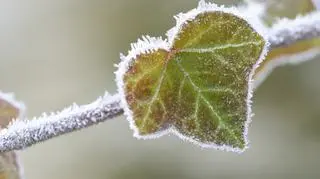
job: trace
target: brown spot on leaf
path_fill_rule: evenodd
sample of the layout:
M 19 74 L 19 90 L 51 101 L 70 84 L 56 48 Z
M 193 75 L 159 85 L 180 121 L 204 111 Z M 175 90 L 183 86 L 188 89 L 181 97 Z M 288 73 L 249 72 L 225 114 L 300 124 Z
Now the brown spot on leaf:
M 152 96 L 152 92 L 155 87 L 154 87 L 157 81 L 157 80 L 150 77 L 151 76 L 146 75 L 146 76 L 138 81 L 137 82 L 136 86 L 134 90 L 134 95 L 136 99 L 142 101 L 149 100 Z

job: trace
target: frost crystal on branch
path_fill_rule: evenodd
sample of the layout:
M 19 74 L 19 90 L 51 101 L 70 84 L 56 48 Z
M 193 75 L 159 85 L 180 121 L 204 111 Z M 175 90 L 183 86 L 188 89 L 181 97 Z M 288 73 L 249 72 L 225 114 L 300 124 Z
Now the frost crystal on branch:
M 173 133 L 183 139 L 204 147 L 237 152 L 242 152 L 247 146 L 247 131 L 251 116 L 252 78 L 254 71 L 267 53 L 265 37 L 265 29 L 254 16 L 240 12 L 234 8 L 227 8 L 200 1 L 198 8 L 192 10 L 186 13 L 181 13 L 175 17 L 177 25 L 167 32 L 168 40 L 159 40 L 162 38 L 155 38 L 147 37 L 133 45 L 127 56 L 122 55 L 117 75 L 117 84 L 125 114 L 134 132 L 135 137 L 144 139 L 155 138 L 168 133 Z
M 198 7 L 186 13 L 181 13 L 174 17 L 177 22 L 176 26 L 167 32 L 167 39 L 144 36 L 132 45 L 127 56 L 121 54 L 121 60 L 116 73 L 116 78 L 119 94 L 113 96 L 107 95 L 88 105 L 79 106 L 74 105 L 62 111 L 30 120 L 18 120 L 14 121 L 0 132 L 0 152 L 24 148 L 50 138 L 87 127 L 120 115 L 124 112 L 136 137 L 145 139 L 158 137 L 171 132 L 177 135 L 181 138 L 202 146 L 231 151 L 240 152 L 244 151 L 248 145 L 247 135 L 249 123 L 252 115 L 251 108 L 251 100 L 253 89 L 253 75 L 266 54 L 269 43 L 271 48 L 282 47 L 302 40 L 319 37 L 320 31 L 319 23 L 320 19 L 318 12 L 292 20 L 285 19 L 280 21 L 270 29 L 263 25 L 260 18 L 261 14 L 258 10 L 264 11 L 258 3 L 248 9 L 225 8 L 201 0 Z
M 267 61 L 257 73 L 255 73 L 254 82 L 254 89 L 257 89 L 265 80 L 272 72 L 275 68 L 288 65 L 297 65 L 304 62 L 312 60 L 316 57 L 320 55 L 320 47 L 316 46 L 308 50 L 292 54 L 285 54 L 270 60 L 271 61 Z
M 271 48 L 276 48 L 281 46 L 285 46 L 296 42 L 298 41 L 305 40 L 318 37 L 320 36 L 320 11 L 316 11 L 304 16 L 299 16 L 295 19 L 294 20 L 284 19 L 279 20 L 276 24 L 272 26 L 268 33 L 268 40 L 271 44 Z
M 5 152 L 5 151 L 22 149 L 44 140 L 70 132 L 87 127 L 112 118 L 122 114 L 122 109 L 119 103 L 119 96 L 117 95 L 112 96 L 108 94 L 104 96 L 99 98 L 94 102 L 90 104 L 81 106 L 74 105 L 59 112 L 48 115 L 44 114 L 42 117 L 31 120 L 18 120 L 14 121 L 5 128 L 0 131 L 0 152 Z
M 25 107 L 23 103 L 19 102 L 14 99 L 14 95 L 10 93 L 5 94 L 0 91 L 0 130 L 7 127 L 7 126 L 13 119 L 18 117 L 20 118 L 24 117 L 25 113 Z M 23 167 L 21 164 L 19 157 L 19 153 L 16 151 L 7 151 L 9 152 L 4 152 L 0 153 L 0 178 L 5 179 L 23 179 Z

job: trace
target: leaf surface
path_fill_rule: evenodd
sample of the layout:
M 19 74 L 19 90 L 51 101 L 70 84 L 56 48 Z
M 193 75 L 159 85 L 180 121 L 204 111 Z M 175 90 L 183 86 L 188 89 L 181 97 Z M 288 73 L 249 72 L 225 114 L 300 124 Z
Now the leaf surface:
M 146 38 L 144 43 L 140 41 L 132 46 L 136 48 L 132 50 L 127 57 L 124 57 L 117 73 L 118 85 L 120 92 L 124 97 L 125 112 L 128 116 L 131 126 L 135 131 L 135 136 L 141 138 L 154 138 L 170 132 L 201 146 L 236 151 L 242 151 L 248 146 L 246 137 L 248 121 L 251 116 L 250 106 L 251 90 L 250 84 L 254 69 L 263 55 L 266 43 L 263 37 L 244 19 L 230 12 L 220 9 L 215 11 L 211 10 L 195 12 L 191 11 L 194 17 L 187 19 L 185 14 L 179 16 L 186 21 L 178 21 L 181 25 L 168 32 L 174 35 L 172 43 L 153 38 Z M 155 47 L 150 49 L 144 47 L 146 46 Z

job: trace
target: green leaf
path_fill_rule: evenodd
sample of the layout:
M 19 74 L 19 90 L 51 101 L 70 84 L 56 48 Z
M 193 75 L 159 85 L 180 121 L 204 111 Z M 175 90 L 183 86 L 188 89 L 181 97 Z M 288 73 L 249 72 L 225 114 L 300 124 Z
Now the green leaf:
M 0 130 L 7 127 L 8 124 L 14 119 L 16 119 L 23 116 L 24 114 L 24 105 L 21 103 L 13 99 L 13 95 L 11 94 L 4 94 L 0 92 Z M 21 173 L 21 166 L 19 163 L 18 155 L 15 151 L 11 151 L 11 152 L 0 153 L 0 179 L 18 179 L 22 178 Z
M 193 10 L 186 14 L 181 14 L 177 19 L 178 26 L 169 31 L 169 41 L 164 41 L 159 38 L 152 38 L 146 37 L 133 44 L 133 48 L 120 64 L 117 76 L 119 92 L 123 95 L 122 101 L 131 126 L 135 131 L 135 136 L 139 138 L 154 138 L 170 132 L 201 146 L 241 152 L 247 147 L 247 127 L 251 113 L 250 103 L 251 93 L 251 81 L 254 70 L 264 55 L 266 42 L 262 36 L 254 29 L 250 23 L 232 9 L 220 8 L 214 5 L 201 2 L 198 8 Z

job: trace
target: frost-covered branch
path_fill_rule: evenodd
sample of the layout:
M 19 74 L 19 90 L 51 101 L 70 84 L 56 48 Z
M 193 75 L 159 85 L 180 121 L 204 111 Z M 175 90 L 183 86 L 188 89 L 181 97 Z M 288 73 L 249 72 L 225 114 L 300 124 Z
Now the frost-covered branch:
M 81 106 L 74 105 L 60 112 L 49 115 L 43 115 L 42 117 L 31 120 L 17 120 L 13 122 L 6 128 L 0 131 L 0 152 L 23 149 L 34 144 L 44 141 L 63 134 L 71 132 L 91 126 L 115 117 L 123 113 L 122 105 L 120 105 L 120 96 L 118 95 L 110 96 L 112 95 L 106 95 L 98 99 L 94 102 L 90 104 Z M 281 20 L 270 29 L 268 33 L 268 39 L 271 48 L 289 45 L 298 41 L 312 38 L 320 36 L 320 12 L 315 12 L 305 16 L 296 18 L 295 20 Z
M 287 45 L 292 44 L 298 41 L 305 40 L 317 37 L 320 37 L 320 11 L 317 11 L 304 16 L 298 16 L 296 19 L 292 20 L 287 19 L 283 19 L 279 21 L 272 27 L 268 33 L 268 39 L 271 48 L 274 48 Z
M 49 115 L 43 115 L 42 117 L 31 120 L 17 120 L 10 124 L 7 128 L 0 131 L 0 152 L 23 149 L 34 144 L 38 143 L 63 134 L 78 130 L 107 120 L 116 117 L 124 112 L 120 106 L 120 99 L 118 95 L 111 96 L 107 94 L 104 96 L 99 98 L 94 102 L 90 104 L 81 106 L 73 105 L 71 107 L 67 108 L 60 112 Z

